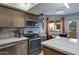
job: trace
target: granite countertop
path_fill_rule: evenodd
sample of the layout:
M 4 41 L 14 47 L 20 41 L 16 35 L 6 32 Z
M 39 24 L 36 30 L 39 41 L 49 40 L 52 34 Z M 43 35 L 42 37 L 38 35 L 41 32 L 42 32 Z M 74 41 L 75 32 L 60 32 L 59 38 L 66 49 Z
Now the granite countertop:
M 45 46 L 49 47 L 49 48 L 57 50 L 64 53 L 72 55 L 72 54 L 79 55 L 79 39 L 68 38 L 62 37 L 57 37 L 43 42 L 42 41 L 42 45 Z
M 28 38 L 26 37 L 22 37 L 20 38 L 14 38 L 2 39 L 0 41 L 0 46 L 3 45 L 15 42 L 26 40 L 28 40 Z

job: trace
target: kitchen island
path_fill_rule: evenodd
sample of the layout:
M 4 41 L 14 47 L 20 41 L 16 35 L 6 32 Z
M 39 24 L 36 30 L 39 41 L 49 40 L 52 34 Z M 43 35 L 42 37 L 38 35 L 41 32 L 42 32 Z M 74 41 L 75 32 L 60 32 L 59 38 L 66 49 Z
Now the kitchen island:
M 28 49 L 28 38 L 24 37 L 20 37 L 22 38 L 14 38 L 2 39 L 0 41 L 0 55 L 25 55 L 29 53 L 27 53 Z
M 79 55 L 79 39 L 68 38 L 62 37 L 57 37 L 43 42 L 42 41 L 43 51 L 44 53 L 42 54 L 47 55 Z

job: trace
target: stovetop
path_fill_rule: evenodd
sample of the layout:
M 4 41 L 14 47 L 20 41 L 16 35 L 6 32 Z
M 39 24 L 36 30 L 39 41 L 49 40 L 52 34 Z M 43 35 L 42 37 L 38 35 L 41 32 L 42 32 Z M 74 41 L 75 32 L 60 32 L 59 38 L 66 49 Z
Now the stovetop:
M 40 36 L 36 37 L 27 37 L 30 39 L 40 38 Z
M 27 37 L 30 39 L 38 38 L 41 37 L 37 34 L 33 33 L 31 34 L 25 34 L 22 36 Z

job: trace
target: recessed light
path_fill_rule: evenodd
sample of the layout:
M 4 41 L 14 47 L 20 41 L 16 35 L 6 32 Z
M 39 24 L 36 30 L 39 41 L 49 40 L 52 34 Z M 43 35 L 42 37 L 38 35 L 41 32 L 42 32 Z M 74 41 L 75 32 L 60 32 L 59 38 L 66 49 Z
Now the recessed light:
M 64 5 L 67 7 L 65 8 L 69 8 L 69 7 L 68 3 L 64 3 Z
M 65 12 L 61 10 L 59 11 L 57 11 L 56 14 L 63 14 Z

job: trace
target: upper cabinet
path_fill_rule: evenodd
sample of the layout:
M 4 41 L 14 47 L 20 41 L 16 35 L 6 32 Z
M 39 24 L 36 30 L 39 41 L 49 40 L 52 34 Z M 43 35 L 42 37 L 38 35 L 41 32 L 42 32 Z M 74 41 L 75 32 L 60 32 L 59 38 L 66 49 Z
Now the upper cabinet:
M 5 8 L 7 7 L 1 7 L 0 5 L 0 27 L 25 27 L 25 23 L 27 19 L 31 19 L 36 20 L 38 19 L 38 16 L 33 14 L 28 13 L 24 13 L 13 9 Z
M 0 27 L 11 27 L 12 25 L 12 10 L 4 7 L 0 7 Z
M 26 19 L 29 19 L 38 20 L 38 16 L 33 14 L 27 13 L 26 15 Z
M 0 7 L 0 27 L 25 27 L 25 13 L 14 10 L 8 8 L 2 7 Z
M 24 13 L 17 11 L 13 10 L 13 27 L 25 27 L 25 13 Z

